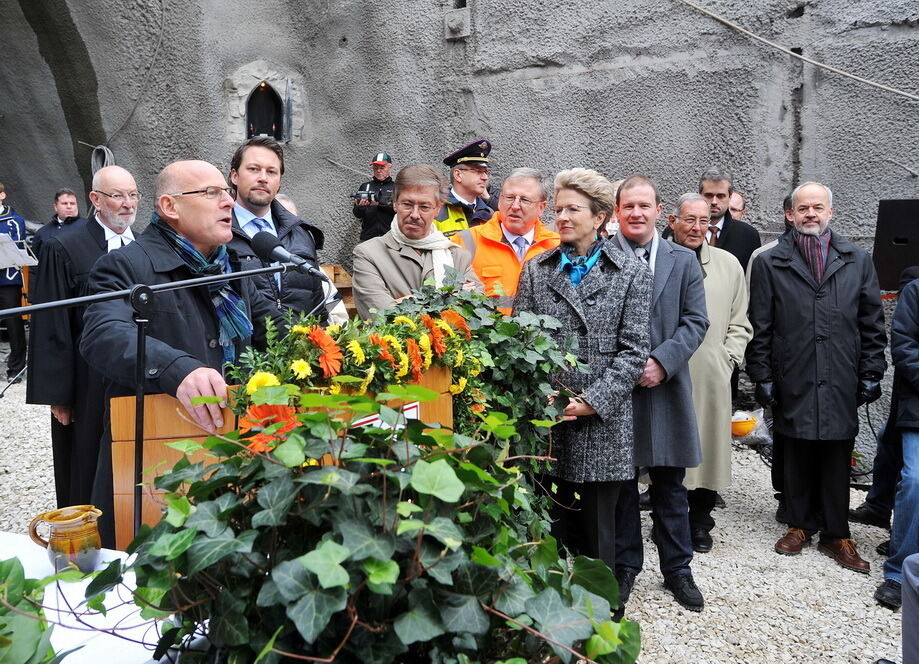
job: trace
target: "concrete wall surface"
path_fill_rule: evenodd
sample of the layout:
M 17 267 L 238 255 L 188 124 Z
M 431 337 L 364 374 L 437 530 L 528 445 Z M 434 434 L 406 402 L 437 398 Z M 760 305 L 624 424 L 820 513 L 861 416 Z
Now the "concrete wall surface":
M 493 141 L 494 181 L 518 165 L 536 166 L 551 174 L 571 166 L 594 167 L 615 179 L 640 170 L 659 180 L 666 203 L 693 187 L 703 168 L 716 163 L 734 172 L 737 187 L 749 195 L 749 220 L 771 234 L 781 227 L 780 201 L 793 185 L 809 178 L 828 182 L 836 194 L 836 228 L 870 247 L 879 198 L 919 198 L 919 103 L 813 67 L 755 41 L 677 0 L 630 0 L 590 3 L 561 0 L 522 3 L 500 0 L 372 2 L 311 0 L 176 3 L 172 0 L 6 0 L 0 4 L 0 21 L 11 44 L 0 63 L 0 83 L 5 95 L 0 122 L 1 177 L 15 206 L 29 218 L 45 219 L 56 187 L 88 185 L 90 151 L 78 142 L 107 143 L 118 162 L 134 173 L 144 193 L 139 226 L 151 212 L 153 175 L 168 161 L 193 157 L 209 160 L 225 170 L 241 131 L 239 77 L 257 86 L 260 73 L 293 86 L 300 131 L 286 146 L 287 170 L 282 189 L 298 203 L 302 215 L 327 229 L 323 260 L 348 264 L 357 228 L 347 195 L 369 176 L 368 158 L 379 149 L 392 153 L 398 166 L 419 161 L 434 163 L 465 141 L 484 135 Z M 911 0 L 850 3 L 846 0 L 700 0 L 706 8 L 804 55 L 914 94 L 919 92 L 919 4 Z

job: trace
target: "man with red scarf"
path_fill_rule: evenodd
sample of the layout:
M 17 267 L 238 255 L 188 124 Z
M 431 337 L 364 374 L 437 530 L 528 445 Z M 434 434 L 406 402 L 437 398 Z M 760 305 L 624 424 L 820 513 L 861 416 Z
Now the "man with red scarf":
M 819 530 L 819 550 L 846 568 L 868 574 L 869 564 L 860 557 L 851 538 L 847 520 L 850 462 L 858 426 L 857 407 L 880 398 L 880 381 L 886 368 L 884 320 L 877 277 L 869 254 L 828 227 L 833 214 L 832 193 L 824 184 L 809 182 L 796 187 L 792 195 L 792 229 L 752 265 L 749 317 L 755 334 L 746 351 L 746 371 L 755 384 L 756 401 L 773 409 L 775 437 L 782 439 L 785 452 L 784 465 L 788 531 L 775 544 L 777 554 L 797 555 Z

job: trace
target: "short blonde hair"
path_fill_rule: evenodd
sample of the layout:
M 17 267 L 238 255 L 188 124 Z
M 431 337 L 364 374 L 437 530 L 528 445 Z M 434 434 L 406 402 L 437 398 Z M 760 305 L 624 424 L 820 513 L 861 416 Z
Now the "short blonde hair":
M 610 213 L 615 205 L 616 193 L 611 182 L 595 170 L 583 168 L 573 168 L 559 172 L 555 177 L 554 184 L 556 197 L 560 190 L 567 189 L 574 190 L 590 199 L 591 212 L 595 215 L 601 212 Z

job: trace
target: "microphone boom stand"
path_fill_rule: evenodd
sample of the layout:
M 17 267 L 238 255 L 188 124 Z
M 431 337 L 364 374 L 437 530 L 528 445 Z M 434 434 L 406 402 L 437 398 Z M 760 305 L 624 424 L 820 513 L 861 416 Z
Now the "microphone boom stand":
M 151 286 L 139 284 L 127 289 L 0 310 L 0 320 L 42 311 L 74 307 L 100 302 L 124 299 L 131 305 L 133 312 L 132 317 L 137 330 L 137 347 L 135 362 L 135 411 L 134 456 L 133 530 L 135 538 L 141 526 L 144 416 L 144 376 L 146 333 L 156 292 L 178 290 L 227 281 L 233 281 L 257 275 L 284 272 L 289 268 L 298 269 L 296 265 L 289 263 L 275 265 L 244 271 L 212 275 Z

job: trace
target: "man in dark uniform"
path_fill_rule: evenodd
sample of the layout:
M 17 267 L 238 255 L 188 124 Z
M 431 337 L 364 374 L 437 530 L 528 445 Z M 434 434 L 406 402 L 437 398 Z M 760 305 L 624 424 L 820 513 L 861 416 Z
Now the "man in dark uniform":
M 251 278 L 156 293 L 147 333 L 143 388 L 147 394 L 165 393 L 176 397 L 196 424 L 210 434 L 222 425 L 222 403 L 192 404 L 196 396 L 218 397 L 225 403 L 227 394 L 223 371 L 249 344 L 254 328 L 263 328 L 264 318 L 272 314 L 266 300 L 257 294 Z M 135 284 L 154 285 L 232 271 L 226 244 L 231 240 L 233 200 L 225 179 L 213 165 L 200 161 L 180 161 L 166 166 L 156 179 L 155 212 L 147 229 L 132 244 L 100 257 L 90 274 L 88 290 L 91 294 L 123 290 Z M 86 312 L 79 350 L 91 366 L 98 367 L 105 379 L 106 399 L 135 393 L 135 365 L 137 354 L 137 335 L 131 307 L 123 298 L 89 305 Z M 91 502 L 104 511 L 99 524 L 105 546 L 114 544 L 113 481 L 111 462 L 111 432 L 108 426 L 101 444 Z
M 371 180 L 364 183 L 359 187 L 353 208 L 353 213 L 362 223 L 359 242 L 363 242 L 374 237 L 382 236 L 389 231 L 395 212 L 392 203 L 393 198 L 392 159 L 388 153 L 382 152 L 374 155 L 371 165 L 373 176 Z M 361 195 L 361 191 L 370 193 Z
M 21 317 L 6 319 L 5 323 L 8 334 L 10 350 L 7 360 L 7 379 L 11 381 L 18 380 L 20 375 L 26 364 L 27 345 L 24 322 Z M 0 181 L 0 234 L 8 235 L 19 249 L 23 248 L 26 237 L 25 220 L 14 211 L 12 207 L 3 204 L 6 197 L 5 186 Z M 23 280 L 21 269 L 16 266 L 0 270 L 0 308 L 5 309 L 21 306 Z
M 451 179 L 452 187 L 440 212 L 434 219 L 434 223 L 438 230 L 448 234 L 468 228 L 488 221 L 494 213 L 484 197 L 488 196 L 487 187 L 490 175 L 489 170 L 489 155 L 493 145 L 486 139 L 477 139 L 445 157 L 443 161 L 451 170 Z
M 275 139 L 268 137 L 255 137 L 248 140 L 238 147 L 231 160 L 230 179 L 237 195 L 232 212 L 232 237 L 228 245 L 232 260 L 238 261 L 240 270 L 256 269 L 264 265 L 251 248 L 251 240 L 258 232 L 268 232 L 277 237 L 281 245 L 290 252 L 315 264 L 317 260 L 317 251 L 323 246 L 323 233 L 318 228 L 290 212 L 274 199 L 280 188 L 284 167 L 283 149 Z M 323 305 L 326 299 L 321 280 L 311 275 L 293 271 L 283 273 L 257 276 L 252 279 L 258 292 L 274 307 L 274 315 L 283 316 L 289 310 L 315 314 L 325 321 L 326 311 Z
M 75 192 L 65 187 L 56 192 L 53 208 L 55 213 L 49 222 L 41 227 L 33 236 L 31 246 L 33 253 L 37 258 L 40 254 L 43 243 L 51 237 L 55 236 L 63 230 L 75 224 L 81 224 L 87 221 L 79 215 L 77 199 Z M 37 270 L 33 270 L 30 279 L 30 289 L 34 290 L 37 278 Z M 36 268 L 40 269 L 40 263 Z
M 101 375 L 89 367 L 78 351 L 79 339 L 82 330 L 84 306 L 38 312 L 32 315 L 26 403 L 51 405 L 51 429 L 57 507 L 89 503 L 103 429 L 104 393 Z M 39 259 L 43 268 L 42 279 L 34 284 L 32 303 L 41 303 L 87 295 L 88 274 L 99 257 L 132 241 L 134 237 L 130 229 L 135 217 L 140 196 L 134 179 L 129 172 L 118 166 L 108 166 L 95 173 L 90 198 L 94 207 L 92 219 L 66 225 L 64 229 L 46 238 Z

